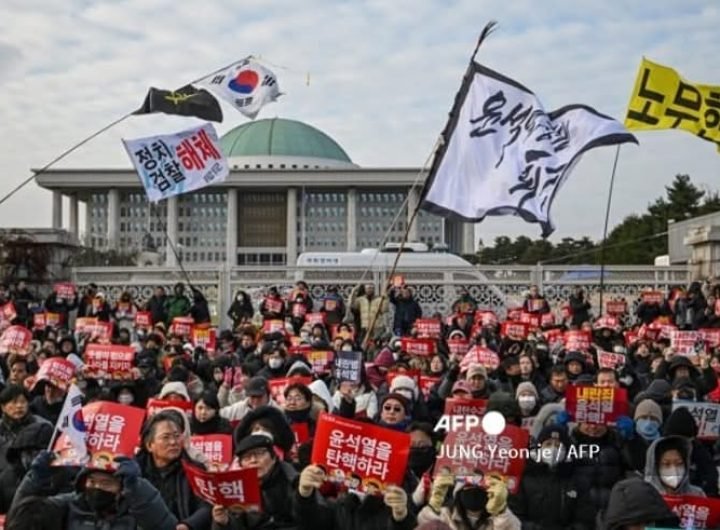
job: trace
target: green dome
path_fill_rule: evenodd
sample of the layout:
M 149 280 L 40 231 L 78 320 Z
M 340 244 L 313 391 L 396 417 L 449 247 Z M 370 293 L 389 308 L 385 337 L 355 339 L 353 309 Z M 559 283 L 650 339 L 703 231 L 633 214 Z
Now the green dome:
M 222 136 L 220 140 L 222 149 L 226 157 L 264 157 L 268 156 L 313 158 L 339 161 L 352 164 L 352 162 L 346 153 L 337 142 L 321 131 L 309 125 L 298 121 L 279 118 L 272 118 L 249 122 L 234 128 Z

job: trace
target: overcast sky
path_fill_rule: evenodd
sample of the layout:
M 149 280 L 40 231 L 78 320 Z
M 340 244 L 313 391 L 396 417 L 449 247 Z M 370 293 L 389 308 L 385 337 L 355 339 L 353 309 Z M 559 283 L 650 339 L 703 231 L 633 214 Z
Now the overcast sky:
M 496 19 L 500 25 L 481 50 L 478 60 L 532 88 L 548 110 L 572 103 L 585 103 L 622 121 L 641 57 L 676 68 L 687 80 L 720 85 L 720 56 L 717 51 L 720 4 L 710 0 L 601 1 L 593 0 L 442 0 L 374 0 L 368 1 L 278 0 L 179 0 L 2 0 L 0 35 L 0 196 L 29 176 L 30 167 L 40 167 L 79 140 L 140 105 L 149 86 L 174 88 L 251 53 L 273 64 L 285 97 L 262 110 L 260 117 L 282 117 L 303 120 L 333 136 L 361 166 L 422 166 L 444 124 L 478 33 L 489 20 Z M 720 156 L 713 145 L 679 131 L 639 133 L 640 146 L 626 145 L 621 151 L 611 225 L 628 214 L 642 211 L 679 172 L 690 174 L 695 182 L 712 191 L 720 187 Z M 600 238 L 614 147 L 587 153 L 555 200 L 553 214 L 557 229 L 552 239 L 568 236 Z M 179 130 L 195 124 L 193 119 L 162 116 L 134 117 L 80 149 L 57 167 L 130 167 L 120 139 Z M 0 226 L 50 226 L 50 193 L 32 184 L 0 207 Z M 505 216 L 478 224 L 477 234 L 487 243 L 500 234 L 539 236 L 540 228 Z M 221 134 L 247 119 L 224 105 L 225 121 L 216 127 Z

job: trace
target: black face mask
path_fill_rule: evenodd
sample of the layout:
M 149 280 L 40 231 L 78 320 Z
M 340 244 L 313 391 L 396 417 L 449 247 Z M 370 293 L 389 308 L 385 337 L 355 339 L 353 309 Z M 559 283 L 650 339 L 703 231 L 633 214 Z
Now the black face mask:
M 477 487 L 469 487 L 461 490 L 458 494 L 460 503 L 466 510 L 474 512 L 484 512 L 488 499 L 487 493 L 484 489 Z
M 409 458 L 409 467 L 417 477 L 421 476 L 426 472 L 434 465 L 436 458 L 436 454 L 435 449 L 431 446 L 426 447 L 411 448 Z
M 117 495 L 97 488 L 87 488 L 84 495 L 87 503 L 91 510 L 96 513 L 105 513 L 113 511 L 116 507 L 117 499 Z
M 306 409 L 290 411 L 289 410 L 285 412 L 288 419 L 295 423 L 304 422 L 308 421 L 311 408 Z

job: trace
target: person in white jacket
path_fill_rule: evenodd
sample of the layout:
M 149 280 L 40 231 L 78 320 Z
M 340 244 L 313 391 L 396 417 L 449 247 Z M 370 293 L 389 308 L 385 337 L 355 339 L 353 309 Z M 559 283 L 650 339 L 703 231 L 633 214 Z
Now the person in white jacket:
M 219 412 L 220 416 L 231 422 L 239 422 L 252 410 L 263 405 L 267 405 L 282 409 L 276 402 L 271 399 L 268 382 L 265 378 L 256 376 L 248 380 L 245 386 L 245 399 L 228 406 L 222 407 Z

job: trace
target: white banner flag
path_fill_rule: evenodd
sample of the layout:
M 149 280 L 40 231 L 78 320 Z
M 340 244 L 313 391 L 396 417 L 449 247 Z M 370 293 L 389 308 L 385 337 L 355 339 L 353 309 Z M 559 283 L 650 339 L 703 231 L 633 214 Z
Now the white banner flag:
M 553 199 L 582 153 L 594 147 L 637 141 L 621 123 L 584 105 L 570 105 L 549 113 L 545 112 L 538 98 L 529 90 L 515 81 L 473 62 L 459 94 L 456 106 L 444 134 L 444 143 L 436 155 L 424 192 L 423 208 L 446 217 L 456 217 L 465 221 L 479 222 L 489 215 L 517 215 L 529 222 L 541 223 L 544 237 L 555 231 L 550 217 L 550 209 Z
M 123 140 L 126 149 L 139 175 L 150 201 L 154 202 L 225 181 L 229 173 L 228 163 L 221 151 L 217 133 L 210 123 L 174 134 L 127 140 Z
M 249 118 L 254 119 L 264 105 L 274 101 L 281 95 L 277 79 L 274 73 L 249 57 L 234 64 L 225 70 L 207 77 L 198 84 L 210 89 L 218 95 L 233 105 L 236 109 Z
M 64 433 L 72 445 L 77 454 L 80 461 L 82 461 L 88 456 L 87 445 L 87 433 L 82 411 L 82 403 L 83 395 L 76 385 L 72 384 L 69 389 L 59 417 L 56 426 L 56 434 Z

